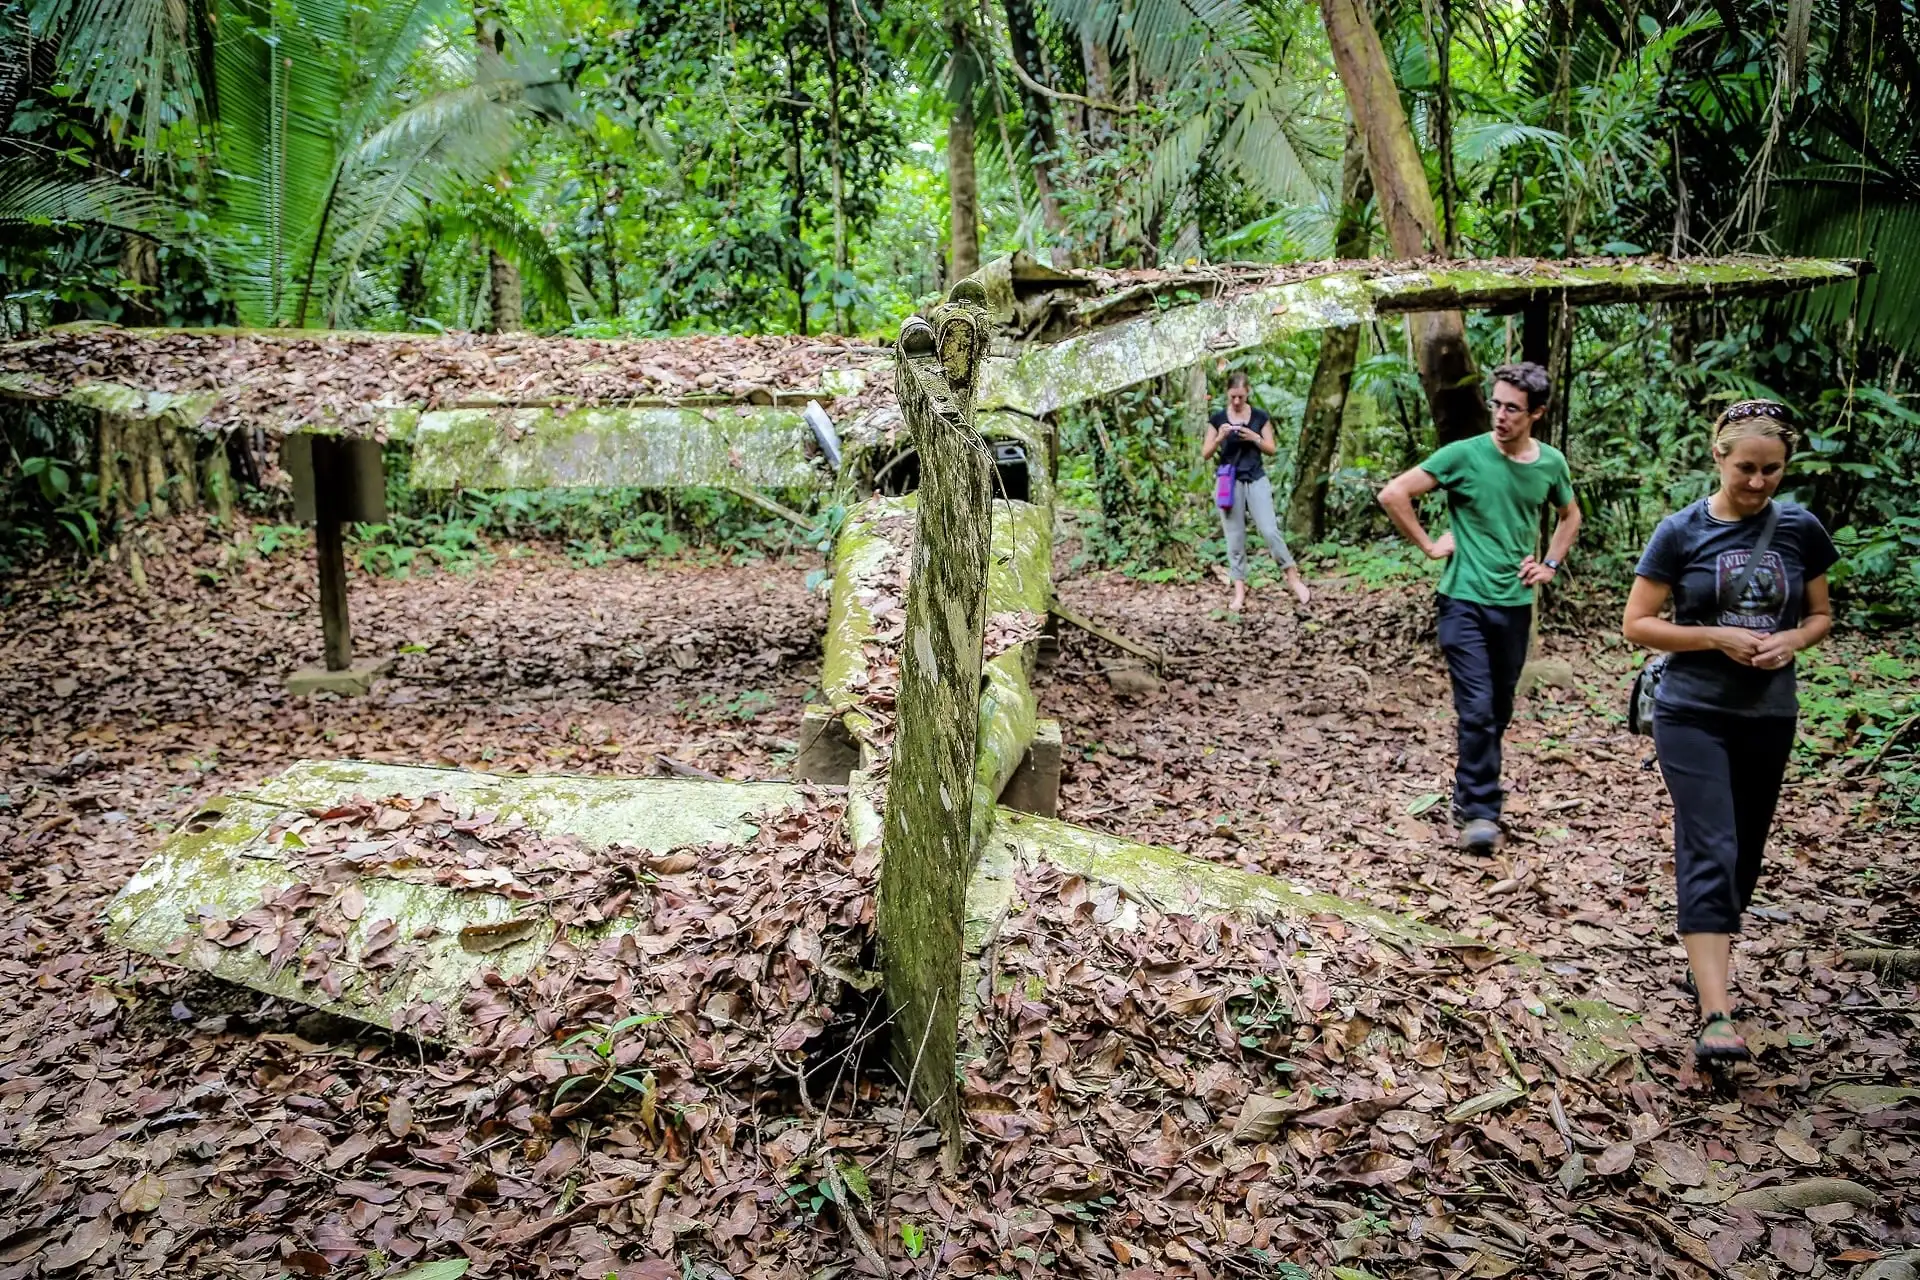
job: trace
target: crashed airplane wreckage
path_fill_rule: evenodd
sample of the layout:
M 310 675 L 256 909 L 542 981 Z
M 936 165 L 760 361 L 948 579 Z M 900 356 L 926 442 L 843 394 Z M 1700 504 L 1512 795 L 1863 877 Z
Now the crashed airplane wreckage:
M 197 443 L 238 433 L 280 438 L 279 459 L 292 478 L 297 518 L 315 525 L 324 662 L 291 678 L 294 692 L 365 692 L 386 663 L 354 657 L 343 552 L 346 525 L 385 520 L 382 442 L 411 440 L 409 485 L 425 490 L 635 486 L 730 488 L 784 515 L 765 490 L 875 487 L 903 494 L 916 482 L 911 445 L 902 444 L 888 348 L 849 338 L 776 336 L 626 340 L 314 331 L 132 330 L 83 323 L 0 348 L 0 396 L 62 401 L 97 416 L 100 500 L 109 510 L 166 512 L 170 476 L 228 503 L 227 450 L 216 447 L 196 466 Z M 1375 261 L 1213 265 L 1165 270 L 1059 272 L 1019 254 L 987 264 L 976 277 L 995 333 L 974 391 L 983 434 L 1003 446 L 998 466 L 1013 496 L 1051 413 L 1202 362 L 1273 343 L 1294 334 L 1443 307 L 1524 314 L 1527 350 L 1544 349 L 1549 304 L 1696 302 L 1781 295 L 1858 280 L 1869 268 L 1862 261 L 1772 258 Z
M 1520 307 L 1547 291 L 1585 302 L 1770 294 L 1854 278 L 1856 264 L 1819 262 L 1512 264 L 1163 273 L 1119 282 L 1052 271 L 1015 258 L 960 284 L 930 320 L 910 319 L 895 349 L 819 340 L 741 339 L 785 377 L 743 385 L 679 340 L 605 357 L 602 367 L 569 365 L 532 339 L 509 340 L 529 366 L 509 394 L 499 391 L 502 354 L 475 340 L 310 336 L 74 334 L 0 350 L 0 379 L 16 394 L 61 394 L 115 416 L 227 427 L 246 397 L 273 396 L 270 381 L 209 374 L 205 353 L 276 344 L 328 364 L 372 343 L 422 368 L 434 399 L 418 405 L 353 398 L 366 369 L 343 371 L 344 401 L 287 357 L 277 366 L 301 391 L 281 398 L 279 425 L 310 437 L 306 488 L 321 522 L 345 520 L 343 493 L 366 491 L 364 439 L 411 430 L 416 485 L 616 484 L 837 485 L 849 513 L 836 545 L 820 707 L 808 709 L 795 783 L 503 776 L 420 767 L 310 761 L 207 808 L 168 840 L 111 905 L 110 930 L 121 944 L 371 1024 L 456 1043 L 476 1033 L 474 992 L 486 984 L 622 950 L 650 956 L 673 941 L 643 927 L 649 895 L 699 896 L 718 850 L 744 849 L 819 783 L 844 784 L 854 874 L 877 876 L 877 975 L 854 953 L 827 956 L 824 970 L 853 988 L 885 985 L 894 1065 L 957 1152 L 961 1117 L 954 1070 L 919 1066 L 956 1060 L 965 953 L 982 949 L 1011 910 L 1017 869 L 1044 864 L 1108 884 L 1156 910 L 1229 912 L 1302 922 L 1336 916 L 1395 946 L 1477 949 L 1475 940 L 1279 878 L 1239 871 L 1052 819 L 1060 735 L 1040 717 L 1032 686 L 1050 608 L 1052 410 L 1300 330 L 1437 306 Z M 1542 969 L 1539 984 L 1566 1072 L 1603 1069 L 1632 1047 L 1615 1010 L 1558 993 Z M 492 862 L 482 835 L 526 829 L 571 841 L 574 851 L 536 877 Z M 634 868 L 629 889 L 591 912 L 572 908 L 563 875 L 582 875 L 596 858 Z M 201 349 L 198 389 L 162 355 L 142 390 L 126 383 L 128 341 Z M 416 821 L 471 854 L 465 866 L 428 868 L 391 832 Z M 323 865 L 307 854 L 314 824 L 361 822 Z M 712 1008 L 659 1009 L 690 1037 L 717 1034 Z M 458 372 L 476 349 L 492 369 L 492 404 Z M 539 1014 L 543 1034 L 567 1030 L 577 1016 L 564 1008 Z M 324 904 L 325 927 L 286 927 Z M 1211 289 L 1201 301 L 1162 307 L 1171 294 Z M 788 1049 L 804 1058 L 809 1034 L 799 1022 Z

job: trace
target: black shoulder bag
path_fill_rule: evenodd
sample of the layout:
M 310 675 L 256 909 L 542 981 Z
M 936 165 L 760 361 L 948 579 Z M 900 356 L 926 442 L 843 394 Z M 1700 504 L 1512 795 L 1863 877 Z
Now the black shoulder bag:
M 1646 661 L 1634 680 L 1630 694 L 1627 716 L 1630 732 L 1649 737 L 1653 731 L 1653 720 L 1658 688 L 1672 656 L 1663 652 Z M 1770 503 L 1766 520 L 1746 563 L 1730 584 L 1729 593 L 1732 601 L 1736 603 L 1769 549 L 1778 524 L 1779 504 L 1775 501 Z M 1721 600 L 1724 607 L 1728 602 L 1728 595 L 1722 595 Z

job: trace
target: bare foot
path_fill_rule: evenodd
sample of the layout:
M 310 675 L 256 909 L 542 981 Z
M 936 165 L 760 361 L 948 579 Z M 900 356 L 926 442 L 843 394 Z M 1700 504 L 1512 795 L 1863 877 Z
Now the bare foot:
M 1288 575 L 1288 582 L 1300 606 L 1304 607 L 1309 604 L 1312 598 L 1311 592 L 1304 580 L 1298 573 L 1294 572 Z
M 1244 610 L 1246 598 L 1246 588 L 1244 582 L 1236 581 L 1233 586 L 1229 606 L 1229 613 L 1236 614 L 1240 613 Z

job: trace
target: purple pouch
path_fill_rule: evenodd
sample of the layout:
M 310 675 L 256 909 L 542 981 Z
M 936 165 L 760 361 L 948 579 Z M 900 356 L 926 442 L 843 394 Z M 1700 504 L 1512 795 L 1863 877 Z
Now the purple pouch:
M 1225 464 L 1218 467 L 1217 472 L 1215 497 L 1216 504 L 1224 511 L 1232 509 L 1235 499 L 1235 467 L 1231 464 Z

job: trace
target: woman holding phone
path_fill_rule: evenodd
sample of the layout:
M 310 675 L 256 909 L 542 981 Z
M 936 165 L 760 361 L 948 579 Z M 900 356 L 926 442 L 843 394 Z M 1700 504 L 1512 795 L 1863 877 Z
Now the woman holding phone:
M 1711 454 L 1721 482 L 1715 493 L 1662 520 L 1640 559 L 1622 627 L 1628 641 L 1671 654 L 1654 695 L 1653 736 L 1662 773 L 1673 801 L 1678 921 L 1701 1019 L 1693 1056 L 1702 1065 L 1748 1060 L 1749 1050 L 1736 1025 L 1729 987 L 1731 942 L 1760 877 L 1762 856 L 1797 728 L 1796 654 L 1828 636 L 1832 622 L 1826 575 L 1839 556 L 1819 519 L 1797 505 L 1775 499 L 1795 442 L 1784 405 L 1751 399 L 1730 406 L 1714 424 Z M 1671 621 L 1659 616 L 1671 601 Z
M 1308 604 L 1312 596 L 1279 530 L 1274 508 L 1272 486 L 1264 470 L 1264 460 L 1277 450 L 1271 416 L 1251 404 L 1247 374 L 1237 370 L 1229 376 L 1226 408 L 1211 415 L 1202 448 L 1203 459 L 1217 459 L 1216 495 L 1227 543 L 1232 590 L 1229 611 L 1237 614 L 1244 608 L 1247 590 L 1246 524 L 1249 514 L 1300 606 Z

